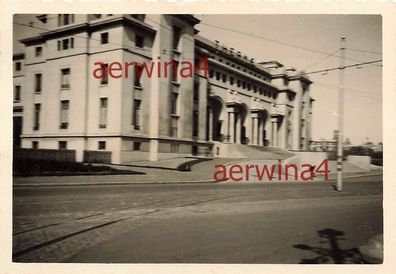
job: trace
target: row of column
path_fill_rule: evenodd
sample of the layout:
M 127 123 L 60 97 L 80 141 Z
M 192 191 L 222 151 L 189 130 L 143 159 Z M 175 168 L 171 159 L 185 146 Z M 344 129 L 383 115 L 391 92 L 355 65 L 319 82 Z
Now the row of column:
M 242 117 L 241 113 L 236 111 L 233 109 L 229 109 L 227 113 L 228 115 L 226 121 L 226 142 L 235 143 L 240 144 L 242 135 Z M 264 127 L 265 125 L 264 120 L 259 113 L 252 113 L 251 128 L 250 144 L 253 145 L 264 146 Z M 277 117 L 271 117 L 271 119 L 267 118 L 267 121 L 271 123 L 269 128 L 266 130 L 270 132 L 270 146 L 280 146 L 278 134 L 279 128 L 279 123 Z M 212 108 L 208 108 L 208 141 L 213 141 L 214 123 L 214 116 Z

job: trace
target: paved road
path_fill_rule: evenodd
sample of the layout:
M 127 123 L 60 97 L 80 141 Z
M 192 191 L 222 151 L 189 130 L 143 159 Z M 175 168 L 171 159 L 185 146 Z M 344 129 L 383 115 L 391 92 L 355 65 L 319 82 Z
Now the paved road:
M 382 176 L 373 176 L 364 178 L 347 179 L 343 193 L 333 192 L 330 182 L 316 183 L 203 184 L 163 185 L 86 186 L 72 187 L 22 187 L 14 188 L 13 256 L 15 261 L 32 262 L 163 262 L 248 263 L 316 263 L 320 262 L 339 263 L 358 262 L 354 248 L 366 242 L 371 236 L 382 232 Z

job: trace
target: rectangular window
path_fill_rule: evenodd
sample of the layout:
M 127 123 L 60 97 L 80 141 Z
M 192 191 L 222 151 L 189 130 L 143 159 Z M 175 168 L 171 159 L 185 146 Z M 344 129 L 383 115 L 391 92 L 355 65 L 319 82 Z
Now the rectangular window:
M 36 47 L 35 50 L 35 56 L 37 57 L 41 57 L 42 55 L 42 47 L 40 46 L 38 47 Z
M 15 65 L 15 69 L 16 71 L 20 71 L 21 69 L 21 62 L 16 62 Z
M 69 39 L 63 39 L 62 42 L 62 50 L 67 50 L 69 47 Z
M 173 49 L 175 50 L 179 50 L 179 46 L 181 35 L 181 29 L 179 27 L 173 26 Z
M 227 81 L 227 75 L 226 74 L 222 74 L 222 81 L 225 82 Z
M 14 96 L 14 101 L 18 101 L 17 102 L 21 100 L 21 86 L 17 85 L 16 87 L 15 85 Z
M 237 80 L 237 87 L 241 87 L 241 80 Z
M 135 43 L 136 47 L 138 47 L 143 48 L 144 46 L 144 37 L 140 35 L 137 35 L 136 33 L 135 38 Z
M 102 64 L 101 67 L 102 65 L 103 77 L 101 79 L 100 84 L 103 85 L 107 85 L 108 83 L 108 64 Z
M 172 80 L 173 82 L 177 82 L 178 80 L 178 70 L 179 62 L 174 60 L 172 62 Z
M 68 120 L 69 104 L 69 100 L 63 100 L 61 101 L 60 112 L 60 129 L 67 129 L 68 127 Z
M 214 77 L 214 71 L 213 70 L 209 70 L 209 77 L 212 78 Z
M 220 80 L 221 76 L 220 72 L 216 72 L 216 80 Z
M 194 84 L 193 99 L 194 102 L 199 102 L 199 83 L 195 82 Z
M 67 25 L 69 24 L 74 23 L 74 15 L 72 14 L 59 14 L 58 17 L 58 26 Z
M 134 129 L 136 130 L 140 130 L 141 128 L 141 100 L 135 99 L 134 102 L 133 111 L 133 115 L 132 120 L 133 118 Z
M 33 130 L 39 130 L 40 124 L 40 118 L 41 104 L 35 104 L 34 107 L 34 117 L 33 126 Z
M 64 68 L 66 69 L 61 69 L 61 87 L 62 89 L 66 89 L 70 88 L 70 68 Z
M 74 37 L 70 38 L 70 48 L 74 48 L 74 38 L 72 38 Z
M 136 151 L 140 151 L 141 149 L 141 142 L 133 142 L 133 150 Z
M 178 94 L 176 93 L 172 93 L 171 96 L 171 114 L 173 115 L 177 115 L 177 108 L 178 98 Z
M 42 74 L 35 74 L 35 91 L 36 93 L 40 93 L 42 89 Z
M 101 33 L 101 44 L 106 44 L 108 43 L 108 39 L 109 37 L 108 32 L 104 32 L 106 33 Z
M 108 99 L 106 98 L 100 98 L 100 110 L 99 127 L 102 128 L 106 128 L 107 126 L 107 115 L 108 103 Z
M 39 147 L 39 142 L 37 141 L 32 141 L 32 148 L 34 149 L 38 149 Z
M 233 85 L 234 85 L 234 77 L 230 77 L 230 84 Z
M 106 142 L 104 141 L 99 141 L 98 144 L 98 150 L 106 150 Z
M 141 87 L 141 77 L 143 74 L 143 67 L 141 65 L 137 65 L 136 67 L 135 65 L 134 72 L 134 86 L 137 87 Z
M 59 141 L 58 144 L 58 149 L 61 150 L 67 150 L 67 141 Z

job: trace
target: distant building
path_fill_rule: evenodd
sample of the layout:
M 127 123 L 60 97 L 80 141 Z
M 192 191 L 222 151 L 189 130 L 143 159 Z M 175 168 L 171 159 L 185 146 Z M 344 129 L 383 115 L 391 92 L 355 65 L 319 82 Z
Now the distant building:
M 274 61 L 258 63 L 232 48 L 208 40 L 200 36 L 194 27 L 200 21 L 192 15 L 154 15 L 132 14 L 128 15 L 98 14 L 50 14 L 37 16 L 46 31 L 20 41 L 25 45 L 24 54 L 14 54 L 14 143 L 15 147 L 76 150 L 77 161 L 83 161 L 84 151 L 111 151 L 111 163 L 125 163 L 137 160 L 155 160 L 177 156 L 196 155 L 227 156 L 225 146 L 235 144 L 258 146 L 273 146 L 295 150 L 308 150 L 311 135 L 312 103 L 309 89 L 311 81 L 294 70 Z M 175 61 L 179 70 L 184 60 L 198 62 L 208 56 L 207 76 L 203 70 L 197 70 L 192 77 L 149 77 L 144 73 L 140 79 L 134 74 L 117 79 L 107 76 L 98 80 L 91 75 L 96 62 L 102 62 L 105 66 L 115 61 L 122 63 L 133 61 L 141 63 L 157 61 Z

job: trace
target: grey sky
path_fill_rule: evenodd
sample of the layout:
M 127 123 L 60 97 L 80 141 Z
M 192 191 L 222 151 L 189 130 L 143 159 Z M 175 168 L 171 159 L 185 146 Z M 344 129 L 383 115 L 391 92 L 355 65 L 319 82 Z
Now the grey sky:
M 337 67 L 339 62 L 337 57 L 330 57 L 314 66 L 310 66 L 326 56 L 315 51 L 332 53 L 339 48 L 340 37 L 347 36 L 347 48 L 364 50 L 382 53 L 382 27 L 381 16 L 371 15 L 196 15 L 202 22 L 196 26 L 201 35 L 212 40 L 217 40 L 259 61 L 277 60 L 287 66 L 293 66 L 300 70 L 305 68 L 306 72 L 323 69 Z M 382 141 L 382 68 L 378 65 L 364 65 L 360 69 L 352 68 L 345 70 L 345 85 L 346 89 L 345 98 L 345 137 L 350 138 L 353 144 L 359 144 L 368 139 L 374 142 Z M 330 139 L 337 124 L 337 97 L 338 71 L 333 71 L 326 75 L 314 74 L 309 77 L 314 83 L 311 87 L 312 95 L 315 99 L 313 119 L 313 139 L 325 138 Z M 346 60 L 346 65 L 366 61 L 383 59 L 381 54 L 372 54 L 356 51 L 346 50 L 346 57 L 360 61 Z M 19 52 L 23 49 L 15 41 L 30 34 L 40 32 L 40 30 L 14 25 L 14 52 Z M 14 21 L 22 23 L 27 23 L 34 20 L 34 16 L 24 15 L 16 15 Z M 310 51 L 273 42 L 255 37 L 259 36 L 315 50 Z M 205 25 L 209 24 L 249 34 L 245 35 Z M 34 21 L 35 27 L 39 23 Z
M 253 36 L 261 36 L 291 44 L 324 52 L 332 53 L 340 47 L 340 37 L 347 36 L 347 48 L 367 50 L 382 53 L 382 27 L 381 16 L 371 15 L 211 15 L 195 15 L 205 23 L 218 26 L 253 35 L 244 35 L 201 24 L 197 26 L 201 35 L 213 40 L 217 40 L 242 52 L 258 61 L 276 60 L 287 66 L 293 66 L 300 70 L 304 69 L 326 56 L 318 53 L 300 49 L 258 38 Z M 353 90 L 346 90 L 345 97 L 345 137 L 350 138 L 354 144 L 359 144 L 368 139 L 374 142 L 382 141 L 382 68 L 378 65 L 365 65 L 361 69 L 351 68 L 345 70 L 345 87 Z M 315 82 L 311 87 L 312 95 L 315 99 L 313 119 L 313 139 L 331 138 L 337 126 L 337 99 L 338 71 L 333 71 L 326 75 L 316 74 L 310 75 L 310 79 Z M 346 50 L 347 58 L 365 61 L 377 60 L 382 59 L 382 55 Z M 329 68 L 338 67 L 339 62 L 338 58 L 331 57 L 307 69 L 306 72 Z M 352 60 L 346 60 L 346 64 L 360 63 Z

